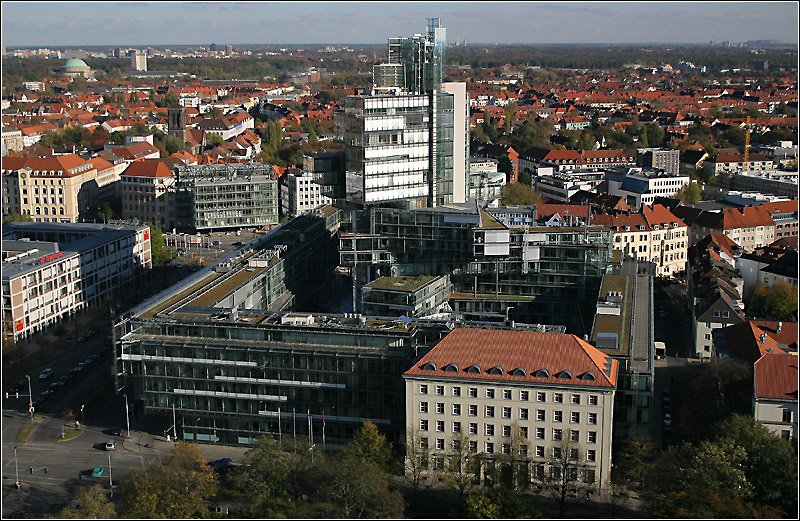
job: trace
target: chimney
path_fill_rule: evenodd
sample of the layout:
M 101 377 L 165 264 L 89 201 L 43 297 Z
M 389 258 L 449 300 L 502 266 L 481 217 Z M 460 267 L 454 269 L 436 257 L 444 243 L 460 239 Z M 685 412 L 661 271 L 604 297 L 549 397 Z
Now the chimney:
M 760 340 L 762 344 L 764 344 L 767 336 L 766 333 L 762 333 L 760 337 Z
M 782 323 L 783 322 L 779 321 L 777 323 L 777 329 L 776 333 L 779 334 L 781 334 L 782 330 Z

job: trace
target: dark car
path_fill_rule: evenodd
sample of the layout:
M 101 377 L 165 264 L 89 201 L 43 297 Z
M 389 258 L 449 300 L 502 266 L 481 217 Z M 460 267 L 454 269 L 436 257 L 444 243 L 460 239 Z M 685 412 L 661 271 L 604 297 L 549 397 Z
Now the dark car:
M 230 458 L 223 458 L 208 462 L 210 466 L 216 469 L 224 469 L 236 466 Z
M 103 433 L 112 436 L 121 436 L 122 430 L 120 427 L 114 427 L 103 430 Z

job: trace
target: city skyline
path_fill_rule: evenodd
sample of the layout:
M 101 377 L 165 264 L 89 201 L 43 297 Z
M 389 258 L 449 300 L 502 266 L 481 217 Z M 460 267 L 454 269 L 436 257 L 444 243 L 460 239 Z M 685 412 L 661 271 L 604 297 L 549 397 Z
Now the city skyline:
M 448 43 L 517 44 L 627 44 L 662 43 L 667 44 L 770 40 L 796 45 L 798 41 L 798 5 L 794 2 L 735 2 L 722 4 L 715 2 L 383 2 L 364 3 L 342 2 L 123 2 L 13 2 L 2 2 L 2 42 L 5 47 L 56 46 L 194 45 L 200 44 L 267 45 L 339 44 L 367 45 L 384 43 L 389 36 L 416 33 L 427 17 L 439 17 L 448 31 Z

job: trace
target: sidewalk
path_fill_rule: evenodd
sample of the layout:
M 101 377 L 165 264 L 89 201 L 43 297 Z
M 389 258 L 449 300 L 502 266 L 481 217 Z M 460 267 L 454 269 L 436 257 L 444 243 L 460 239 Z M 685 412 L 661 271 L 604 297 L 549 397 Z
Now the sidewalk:
M 122 447 L 130 452 L 141 455 L 144 454 L 168 455 L 175 445 L 174 439 L 167 441 L 166 437 L 145 432 L 139 431 L 131 431 L 131 438 L 123 440 Z M 197 444 L 201 449 L 208 460 L 214 460 L 227 457 L 236 462 L 240 462 L 249 448 L 248 447 L 216 445 L 206 444 Z

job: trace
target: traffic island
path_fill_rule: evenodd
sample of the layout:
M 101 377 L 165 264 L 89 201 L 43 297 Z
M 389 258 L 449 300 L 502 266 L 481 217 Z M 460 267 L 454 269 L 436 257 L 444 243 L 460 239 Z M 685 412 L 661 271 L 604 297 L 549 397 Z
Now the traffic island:
M 26 425 L 20 428 L 20 430 L 17 435 L 16 440 L 19 444 L 27 441 L 30 436 L 36 428 L 37 424 L 29 424 L 31 425 Z
M 56 441 L 60 443 L 60 442 L 64 442 L 69 441 L 78 437 L 83 434 L 84 430 L 81 428 L 75 428 L 71 427 L 69 428 L 64 428 L 58 437 Z

